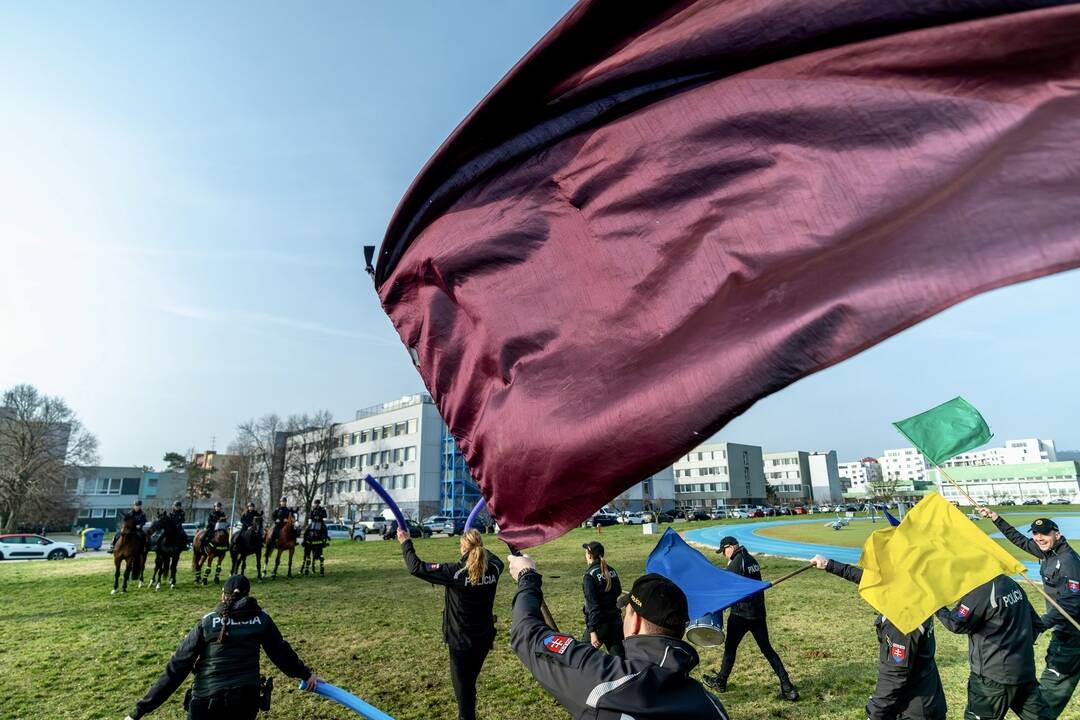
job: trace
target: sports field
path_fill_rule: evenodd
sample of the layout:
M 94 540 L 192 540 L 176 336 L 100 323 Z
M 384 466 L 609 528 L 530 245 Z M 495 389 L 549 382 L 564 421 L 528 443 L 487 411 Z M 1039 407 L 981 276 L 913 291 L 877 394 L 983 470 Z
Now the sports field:
M 111 598 L 112 566 L 107 557 L 56 562 L 0 563 L 0 718 L 122 718 L 153 681 L 185 633 L 214 604 L 218 590 L 191 585 L 190 556 L 185 553 L 181 585 L 174 591 L 133 590 Z M 397 542 L 337 543 L 330 546 L 326 577 L 281 579 L 256 585 L 253 592 L 303 658 L 326 679 L 354 693 L 401 720 L 457 717 L 441 637 L 442 591 L 407 575 Z M 794 705 L 775 699 L 776 680 L 749 637 L 723 699 L 733 719 L 857 718 L 875 682 L 877 651 L 872 625 L 873 611 L 858 599 L 854 585 L 813 570 L 767 592 L 770 626 L 776 645 L 804 698 Z M 496 609 L 500 634 L 479 681 L 479 715 L 486 719 L 567 717 L 533 681 L 506 646 L 513 582 L 503 577 Z M 533 552 L 545 577 L 547 600 L 562 629 L 579 635 L 583 630 L 581 603 L 582 542 L 596 536 L 593 530 L 580 529 Z M 640 527 L 614 527 L 601 532 L 608 556 L 628 586 L 639 573 L 658 536 L 643 536 Z M 274 718 L 350 718 L 356 716 L 322 698 L 301 694 L 275 670 Z M 938 655 L 952 716 L 960 716 L 967 673 L 966 639 L 940 631 Z M 439 538 L 415 541 L 421 558 L 431 562 L 455 558 L 457 539 Z M 802 565 L 792 561 L 763 557 L 762 570 L 767 580 Z M 150 717 L 181 719 L 181 692 Z M 720 649 L 701 650 L 703 666 L 712 672 L 720 661 Z M 1080 704 L 1061 717 L 1080 719 Z M 502 555 L 506 548 L 492 537 L 488 544 Z M 1040 670 L 1046 639 L 1037 646 Z M 835 542 L 847 537 L 839 531 L 828 538 Z

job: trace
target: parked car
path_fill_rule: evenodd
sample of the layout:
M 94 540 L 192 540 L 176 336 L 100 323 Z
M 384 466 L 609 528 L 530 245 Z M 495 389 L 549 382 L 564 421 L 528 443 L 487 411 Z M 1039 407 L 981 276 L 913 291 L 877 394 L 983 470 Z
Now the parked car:
M 604 507 L 597 511 L 590 519 L 587 524 L 592 527 L 612 526 L 618 523 L 619 514 L 610 508 Z
M 433 515 L 424 519 L 421 524 L 433 533 L 450 533 L 447 529 L 447 524 L 452 522 L 452 517 L 444 515 Z
M 763 516 L 770 517 L 774 517 L 778 514 L 776 509 L 770 506 L 761 506 L 757 509 L 762 512 Z
M 807 508 L 803 506 L 798 506 L 792 509 L 792 513 L 795 515 L 803 515 L 808 514 Z
M 626 512 L 621 514 L 618 518 L 618 523 L 626 525 L 639 525 L 645 522 L 644 517 L 642 512 L 637 511 L 633 512 Z
M 707 520 L 711 519 L 709 513 L 703 509 L 693 509 L 687 511 L 687 521 L 694 521 Z
M 765 517 L 765 512 L 760 509 L 754 509 L 748 512 L 748 518 L 761 518 Z
M 75 557 L 77 551 L 75 545 L 67 542 L 58 542 L 44 536 L 28 534 L 19 534 L 0 535 L 0 560 L 9 559 L 40 559 L 57 560 Z
M 734 508 L 728 511 L 728 516 L 733 519 L 746 519 L 749 515 L 747 510 L 740 508 Z
M 182 528 L 186 534 L 189 547 L 192 545 L 196 533 L 202 526 L 197 523 L 183 523 Z
M 355 525 L 352 529 L 350 536 L 353 541 L 365 541 L 367 537 L 367 532 L 365 528 L 361 525 Z
M 1010 499 L 1006 499 L 999 502 L 998 501 L 998 505 L 1003 506 L 1015 506 L 1016 504 L 1014 500 Z
M 432 536 L 432 532 L 418 523 L 410 519 L 406 519 L 409 534 L 414 537 L 428 538 Z M 396 538 L 397 528 L 397 521 L 393 520 L 388 523 L 382 533 L 383 540 L 388 540 Z
M 1062 505 L 1066 505 L 1071 504 L 1070 500 L 1063 498 L 1057 498 L 1049 501 L 1048 504 Z
M 677 508 L 672 511 L 673 517 L 677 519 L 687 519 L 687 511 L 681 508 Z
M 1022 502 L 1022 505 L 1042 505 L 1043 503 L 1041 499 L 1035 498 L 1028 498 Z
M 726 519 L 728 516 L 728 512 L 727 508 L 723 507 L 716 507 L 710 511 L 709 515 L 711 519 Z
M 381 518 L 359 519 L 355 524 L 364 528 L 367 534 L 377 534 L 381 535 L 385 532 L 387 525 L 387 521 Z
M 789 516 L 793 514 L 793 509 L 787 506 L 782 507 L 778 508 L 777 513 L 782 516 Z
M 350 539 L 351 535 L 350 528 L 346 525 L 338 523 L 327 523 L 327 535 L 331 540 L 340 539 Z
M 669 512 L 665 511 L 661 511 L 654 514 L 652 522 L 659 523 L 670 523 L 674 522 L 674 516 Z

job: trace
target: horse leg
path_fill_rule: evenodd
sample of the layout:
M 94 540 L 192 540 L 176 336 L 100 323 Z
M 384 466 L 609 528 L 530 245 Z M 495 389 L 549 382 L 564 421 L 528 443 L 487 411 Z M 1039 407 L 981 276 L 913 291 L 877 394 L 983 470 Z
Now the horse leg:
M 300 570 L 300 575 L 303 576 L 307 575 L 307 571 L 310 554 L 310 550 L 305 545 L 303 558 L 302 563 Z
M 224 557 L 224 553 L 223 553 L 217 557 L 217 562 L 214 576 L 214 580 L 215 584 L 220 583 L 221 567 Z
M 125 563 L 124 579 L 123 580 L 122 593 L 126 593 L 129 580 L 131 576 L 132 572 L 131 560 L 132 559 L 128 558 Z
M 114 582 L 114 586 L 110 594 L 115 595 L 118 591 L 120 571 L 120 560 L 115 558 L 114 559 L 115 567 Z
M 176 583 L 176 576 L 180 557 L 180 553 L 178 552 L 172 557 L 170 571 L 170 590 L 175 589 Z
M 257 570 L 257 581 L 261 581 L 263 575 L 261 559 L 261 548 L 256 550 L 255 557 L 256 564 Z
M 270 579 L 276 579 L 277 572 L 280 565 L 281 550 L 279 548 L 275 556 L 275 562 L 273 571 Z
M 295 549 L 295 546 L 289 548 L 288 553 L 289 551 L 288 564 L 288 571 L 287 576 L 291 578 L 292 577 L 291 572 L 293 561 L 293 557 Z
M 319 553 L 318 557 L 320 564 L 320 576 L 325 576 L 325 572 L 324 555 L 325 548 L 322 548 Z

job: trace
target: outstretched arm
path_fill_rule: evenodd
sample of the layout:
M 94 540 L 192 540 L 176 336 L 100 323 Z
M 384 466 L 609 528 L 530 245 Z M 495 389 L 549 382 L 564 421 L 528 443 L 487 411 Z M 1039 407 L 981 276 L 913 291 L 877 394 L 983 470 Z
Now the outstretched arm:
M 203 651 L 205 646 L 199 625 L 196 625 L 187 635 L 173 655 L 165 669 L 143 699 L 137 702 L 131 717 L 136 720 L 160 707 L 184 681 Z

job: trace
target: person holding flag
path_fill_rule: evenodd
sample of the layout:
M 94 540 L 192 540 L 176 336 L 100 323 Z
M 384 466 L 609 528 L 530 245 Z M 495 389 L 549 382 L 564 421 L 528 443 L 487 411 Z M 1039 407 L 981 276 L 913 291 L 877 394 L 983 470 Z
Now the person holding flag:
M 799 698 L 798 691 L 792 683 L 781 659 L 771 644 L 768 633 L 765 602 L 763 593 L 759 593 L 733 605 L 730 610 L 722 664 L 718 673 L 714 675 L 703 675 L 704 684 L 719 692 L 726 692 L 728 678 L 734 666 L 738 646 L 747 633 L 752 634 L 759 648 L 778 677 L 780 684 L 779 698 L 796 702 Z M 760 567 L 756 559 L 731 535 L 722 539 L 716 552 L 724 554 L 728 561 L 727 570 L 741 576 L 761 581 Z
M 982 720 L 1002 720 L 1010 709 L 1023 720 L 1051 720 L 1055 717 L 1045 702 L 1036 679 L 1033 644 L 1040 621 L 1022 588 L 1011 578 L 1002 574 L 966 593 L 954 607 L 940 609 L 936 614 L 943 626 L 951 632 L 969 635 L 970 674 L 967 687 L 967 704 L 964 717 Z
M 498 582 L 504 567 L 502 561 L 484 548 L 481 534 L 475 529 L 465 530 L 460 539 L 461 560 L 448 563 L 426 563 L 417 556 L 408 531 L 398 526 L 397 535 L 408 570 L 413 576 L 445 588 L 445 607 L 443 615 L 443 637 L 449 649 L 451 679 L 458 707 L 458 720 L 476 720 L 476 682 L 485 660 L 493 645 L 496 632 L 493 608 Z
M 946 720 L 947 704 L 935 658 L 936 648 L 933 615 L 911 632 L 903 633 L 882 614 L 875 621 L 875 628 L 880 647 L 878 675 L 874 693 L 865 707 L 867 720 L 892 720 L 896 718 L 909 718 L 913 720 Z M 816 555 L 811 562 L 814 566 L 856 584 L 861 582 L 864 573 L 861 568 Z
M 1040 571 L 1044 590 L 1074 619 L 1080 619 L 1080 557 L 1061 533 L 1056 523 L 1051 518 L 1037 518 L 1030 526 L 1031 538 L 1026 537 L 997 513 L 985 507 L 979 507 L 979 514 L 992 520 L 999 531 L 1016 546 L 1040 560 Z M 1059 716 L 1069 701 L 1080 678 L 1080 632 L 1052 605 L 1048 605 L 1047 612 L 1041 619 L 1043 629 L 1053 630 L 1046 658 L 1046 666 L 1039 680 L 1041 691 L 1055 718 Z

